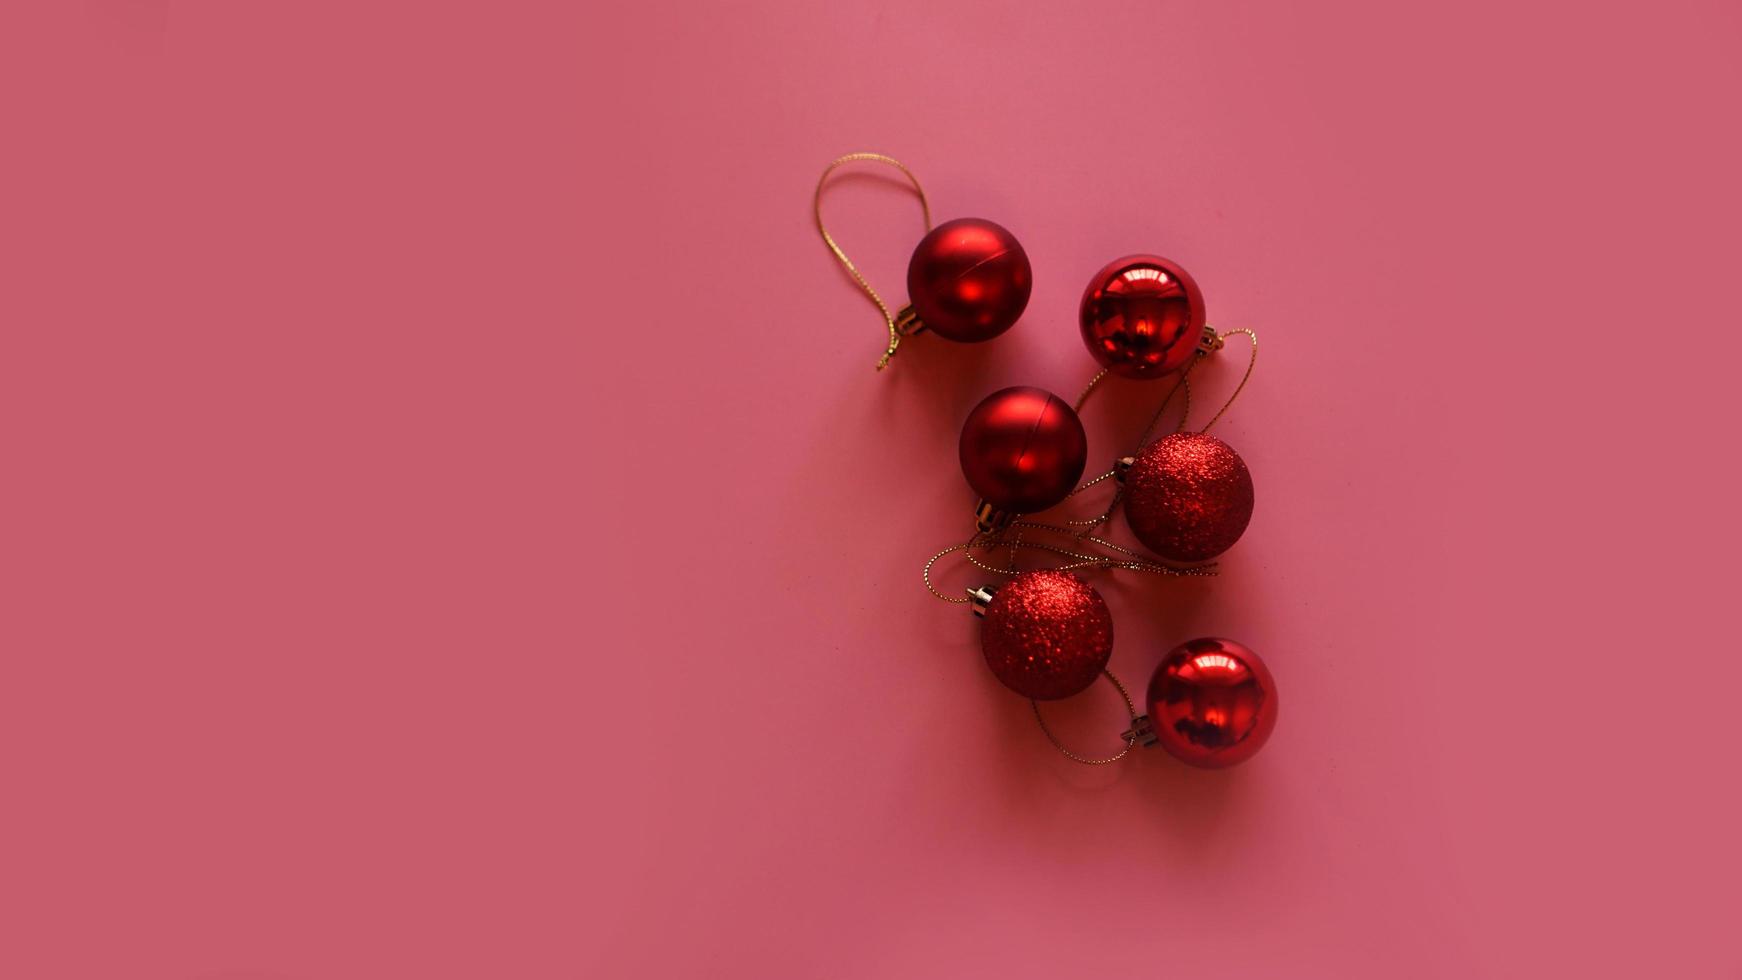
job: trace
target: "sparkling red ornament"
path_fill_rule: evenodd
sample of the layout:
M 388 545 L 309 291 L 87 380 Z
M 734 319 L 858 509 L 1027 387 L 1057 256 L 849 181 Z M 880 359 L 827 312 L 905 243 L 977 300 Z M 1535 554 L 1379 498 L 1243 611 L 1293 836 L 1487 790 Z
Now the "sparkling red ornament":
M 1008 330 L 1022 314 L 1032 292 L 1032 274 L 1027 254 L 1011 232 L 994 222 L 976 218 L 961 218 L 940 224 L 924 237 L 913 252 L 908 269 L 907 283 L 910 302 L 921 323 L 928 329 L 949 340 L 980 343 Z
M 1206 561 L 1228 550 L 1242 535 L 1253 515 L 1254 487 L 1246 464 L 1233 449 L 1219 439 L 1202 433 L 1179 433 L 1164 437 L 1144 448 L 1124 475 L 1126 518 L 1136 538 L 1157 555 L 1171 561 L 1185 563 Z
M 1057 396 L 1038 388 L 1017 386 L 994 392 L 973 409 L 964 424 L 959 445 L 960 463 L 969 485 L 987 503 L 998 510 L 1014 513 L 1035 513 L 1060 502 L 1077 486 L 1086 464 L 1087 445 L 1085 432 L 1074 410 Z
M 1278 706 L 1277 690 L 1270 672 L 1256 653 L 1231 639 L 1205 638 L 1186 642 L 1168 653 L 1155 671 L 1147 691 L 1148 712 L 1157 740 L 1170 754 L 1191 765 L 1204 768 L 1221 768 L 1241 763 L 1259 751 L 1275 728 Z
M 996 590 L 982 612 L 982 650 L 989 668 L 1001 682 L 1021 695 L 1037 700 L 1056 700 L 1080 693 L 1094 682 L 1106 666 L 1112 650 L 1113 626 L 1109 609 L 1099 593 L 1074 573 L 1043 570 L 1021 573 Z
M 1192 358 L 1202 334 L 1206 316 L 1203 295 L 1192 277 L 1180 266 L 1160 256 L 1141 254 L 1114 260 L 1095 274 L 1086 288 L 1079 311 L 1082 336 L 1093 358 L 1116 374 L 1137 380 L 1159 377 L 1180 369 Z

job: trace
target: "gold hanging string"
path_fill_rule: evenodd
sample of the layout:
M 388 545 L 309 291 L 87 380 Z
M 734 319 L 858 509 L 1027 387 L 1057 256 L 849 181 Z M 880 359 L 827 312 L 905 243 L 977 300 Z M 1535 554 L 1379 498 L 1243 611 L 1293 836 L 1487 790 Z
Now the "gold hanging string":
M 1076 400 L 1074 410 L 1080 414 L 1086 401 L 1111 371 L 1104 368 L 1090 380 Z
M 1187 568 L 1174 568 L 1146 558 L 1138 552 L 1109 540 L 1065 526 L 1054 525 L 1024 520 L 1016 520 L 1009 526 L 1013 529 L 1029 529 L 1047 532 L 1070 538 L 1074 545 L 1080 547 L 1086 542 L 1115 553 L 1120 557 L 1077 553 L 1037 542 L 1030 542 L 1031 547 L 1077 560 L 1085 568 L 1123 569 L 1173 577 L 1193 577 L 1216 576 L 1218 567 L 1213 563 Z
M 919 198 L 924 216 L 925 233 L 929 233 L 932 227 L 929 203 L 919 182 L 907 166 L 892 157 L 872 152 L 858 152 L 844 155 L 831 162 L 820 176 L 813 198 L 813 209 L 817 227 L 827 246 L 881 313 L 887 324 L 889 340 L 888 347 L 877 364 L 877 370 L 883 370 L 897 351 L 903 335 L 897 326 L 895 315 L 826 229 L 822 214 L 820 201 L 823 188 L 832 172 L 844 164 L 855 162 L 877 162 L 896 168 L 909 180 Z
M 1183 429 L 1190 407 L 1190 395 L 1189 374 L 1196 362 L 1195 358 L 1180 375 L 1168 392 L 1138 442 L 1138 447 L 1145 445 L 1162 418 L 1176 393 L 1184 392 L 1185 409 L 1178 427 Z M 1109 521 L 1122 499 L 1125 488 L 1121 485 L 1116 487 L 1113 495 L 1104 511 L 1096 517 L 1085 519 L 1067 519 L 1065 523 L 1073 527 L 1084 528 L 1083 535 Z M 1067 495 L 1067 499 L 1117 475 L 1117 469 L 1112 469 L 1084 483 Z M 1078 400 L 1078 409 L 1108 373 L 1104 369 L 1088 385 Z
M 1079 755 L 1063 744 L 1046 723 L 1037 700 L 1030 699 L 1037 723 L 1052 745 L 1064 756 L 1077 763 L 1094 766 L 1107 765 L 1117 762 L 1130 752 L 1137 739 L 1136 733 L 1138 714 L 1130 695 L 1122 683 L 1109 670 L 1103 669 L 1102 673 L 1115 688 L 1123 699 L 1133 726 L 1121 735 L 1124 746 L 1118 753 L 1108 757 L 1095 758 Z
M 1111 541 L 1066 527 L 1020 520 L 1012 523 L 1009 538 L 978 533 L 965 542 L 948 547 L 932 555 L 923 565 L 922 578 L 926 587 L 937 599 L 956 604 L 968 604 L 970 599 L 951 596 L 940 590 L 931 578 L 936 562 L 959 551 L 968 564 L 988 574 L 1011 576 L 1021 573 L 1014 564 L 1017 551 L 1029 551 L 1066 559 L 1065 563 L 1043 569 L 1059 571 L 1122 570 L 1172 577 L 1203 577 L 1217 575 L 1215 563 L 1187 568 L 1175 568 L 1146 559 L 1136 552 Z M 1061 546 L 1025 537 L 1019 533 L 1023 529 L 1055 534 L 1068 538 L 1076 544 L 1076 548 Z M 988 552 L 1001 546 L 1010 548 L 1010 564 L 1002 567 L 989 563 L 976 554 L 976 549 Z M 1084 542 L 1112 553 L 1098 553 L 1085 546 Z
M 1183 392 L 1183 405 L 1182 414 L 1175 431 L 1183 431 L 1189 417 L 1191 392 L 1189 378 L 1191 372 L 1197 365 L 1199 358 L 1194 358 L 1181 373 L 1174 385 L 1169 391 L 1146 427 L 1137 444 L 1139 450 L 1149 443 L 1156 428 L 1165 414 L 1175 394 Z
M 1092 518 L 1084 519 L 1067 519 L 1066 523 L 1071 526 L 1084 529 L 1078 533 L 1084 536 L 1108 522 L 1117 508 L 1123 497 L 1123 486 L 1116 486 L 1113 496 L 1109 500 L 1107 507 L 1098 515 Z M 1111 471 L 1103 477 L 1110 477 L 1116 475 L 1116 471 Z
M 966 597 L 953 597 L 942 592 L 936 587 L 931 578 L 931 572 L 937 561 L 953 553 L 973 546 L 981 536 L 977 534 L 975 537 L 964 543 L 951 546 L 931 556 L 926 562 L 923 569 L 922 575 L 926 588 L 937 598 L 948 603 L 959 604 L 969 604 L 972 600 Z
M 1248 328 L 1241 328 L 1218 335 L 1223 339 L 1234 334 L 1245 334 L 1249 340 L 1251 351 L 1245 372 L 1241 380 L 1222 407 L 1199 432 L 1206 433 L 1228 410 L 1239 396 L 1250 378 L 1254 368 L 1258 351 L 1258 343 L 1255 332 Z
M 1075 571 L 1081 569 L 1104 569 L 1119 568 L 1136 571 L 1150 571 L 1162 575 L 1175 574 L 1175 570 L 1151 562 L 1116 544 L 1090 536 L 1084 536 L 1080 539 L 1129 556 L 1125 558 L 1070 550 L 1069 548 L 1036 541 L 1023 541 L 1011 548 L 1013 553 L 1019 548 L 1052 555 L 1071 560 L 1065 565 L 1049 566 L 1047 570 Z M 964 560 L 977 569 L 990 573 L 1013 576 L 1021 572 L 1013 563 L 1003 568 L 995 567 L 976 556 L 971 548 L 964 553 Z M 1046 525 L 1026 525 L 1069 535 L 1075 540 L 1078 536 L 1066 529 Z
M 1110 374 L 1110 369 L 1103 368 L 1086 385 L 1074 403 L 1074 410 L 1080 414 L 1089 398 Z M 1099 526 L 1109 518 L 1113 507 L 1117 501 L 1119 493 L 1116 489 L 1113 503 L 1101 517 L 1089 520 L 1067 520 L 1068 524 L 1092 529 Z M 1116 475 L 1116 470 L 1110 470 L 1084 483 L 1067 495 L 1068 499 Z
M 1118 475 L 1118 469 L 1105 472 L 1069 493 L 1064 495 L 1064 500 L 1068 500 L 1092 487 L 1112 479 Z M 1066 524 L 1073 524 L 1073 526 L 1093 526 L 1099 524 L 1099 520 L 1066 520 Z M 1118 491 L 1113 491 L 1113 496 L 1118 496 Z

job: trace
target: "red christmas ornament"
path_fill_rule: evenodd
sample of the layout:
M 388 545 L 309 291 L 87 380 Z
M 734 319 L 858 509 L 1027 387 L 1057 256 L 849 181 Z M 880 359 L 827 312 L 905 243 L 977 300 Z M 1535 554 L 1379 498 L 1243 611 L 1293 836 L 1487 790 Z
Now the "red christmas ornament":
M 994 510 L 1009 513 L 1030 513 L 1043 510 L 1063 500 L 1077 486 L 1086 463 L 1087 444 L 1084 430 L 1073 408 L 1053 394 L 1035 387 L 1013 387 L 994 392 L 973 409 L 964 424 L 959 445 L 960 464 L 971 488 Z
M 1235 641 L 1206 637 L 1185 643 L 1167 653 L 1152 678 L 1147 693 L 1149 716 L 1155 738 L 1171 755 L 1195 767 L 1210 768 L 1230 767 L 1251 757 L 1264 745 L 1276 723 L 1278 699 L 1273 677 L 1257 654 Z
M 1144 448 L 1124 474 L 1126 520 L 1137 538 L 1154 553 L 1167 560 L 1183 563 L 1207 561 L 1226 551 L 1240 538 L 1250 521 L 1254 505 L 1254 488 L 1248 469 L 1237 453 L 1223 441 L 1202 433 L 1180 433 L 1164 437 Z
M 1045 570 L 1021 573 L 994 591 L 990 586 L 975 593 L 975 609 L 982 617 L 982 649 L 990 670 L 1006 687 L 1034 700 L 1057 700 L 1079 693 L 1092 684 L 1106 666 L 1112 650 L 1113 621 L 1103 598 L 1081 578 L 1069 572 Z
M 1081 334 L 1093 358 L 1117 375 L 1137 379 L 1156 378 L 1184 367 L 1198 347 L 1205 323 L 1205 304 L 1199 287 L 1183 268 L 1160 256 L 1141 254 L 1114 260 L 1094 275 L 1085 291 L 1080 308 Z
M 1023 312 L 1031 294 L 1032 278 L 1029 260 L 1022 246 L 1008 230 L 993 222 L 975 217 L 948 221 L 931 230 L 917 245 L 908 266 L 907 283 L 911 305 L 921 325 L 947 339 L 960 342 L 982 342 L 1009 330 Z

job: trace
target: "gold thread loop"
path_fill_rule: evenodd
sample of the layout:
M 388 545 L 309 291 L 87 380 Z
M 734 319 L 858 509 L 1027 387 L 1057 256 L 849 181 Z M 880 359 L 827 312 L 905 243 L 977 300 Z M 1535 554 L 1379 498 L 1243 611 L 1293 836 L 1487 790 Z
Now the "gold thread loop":
M 1110 373 L 1110 369 L 1103 369 L 1091 379 L 1076 400 L 1074 410 L 1079 413 L 1090 396 Z
M 1068 495 L 1066 499 L 1073 497 L 1107 480 L 1115 478 L 1118 474 L 1117 468 L 1107 471 L 1095 477 L 1080 485 Z M 1070 519 L 1066 524 L 1079 525 L 1085 522 Z
M 858 152 L 844 155 L 831 162 L 825 169 L 820 177 L 813 196 L 813 210 L 817 227 L 827 246 L 881 313 L 887 324 L 889 338 L 886 350 L 877 364 L 877 370 L 883 370 L 896 353 L 901 341 L 907 332 L 899 328 L 895 315 L 826 229 L 821 210 L 821 194 L 830 174 L 844 164 L 855 162 L 875 162 L 890 166 L 900 171 L 912 185 L 920 200 L 924 217 L 925 232 L 929 233 L 932 227 L 929 203 L 921 185 L 908 167 L 892 157 L 872 152 Z
M 1092 758 L 1079 755 L 1063 744 L 1046 723 L 1038 702 L 1031 699 L 1031 703 L 1037 723 L 1052 745 L 1064 756 L 1077 763 L 1094 766 L 1107 765 L 1118 761 L 1128 754 L 1135 743 L 1138 714 L 1129 693 L 1120 681 L 1108 669 L 1101 672 L 1114 686 L 1124 701 L 1132 723 L 1131 728 L 1120 735 L 1125 746 L 1115 755 L 1101 758 Z
M 977 534 L 976 537 L 967 542 L 949 547 L 933 555 L 925 564 L 922 575 L 926 588 L 936 597 L 942 601 L 959 604 L 971 604 L 971 598 L 954 598 L 940 591 L 931 580 L 931 572 L 937 561 L 951 553 L 971 547 L 978 538 Z
M 1190 373 L 1196 366 L 1198 360 L 1194 359 L 1181 373 L 1178 379 L 1169 390 L 1138 441 L 1139 450 L 1149 443 L 1156 428 L 1160 423 L 1176 393 L 1183 393 L 1181 417 L 1175 431 L 1183 431 L 1189 416 L 1191 392 L 1189 378 Z
M 931 577 L 937 561 L 959 551 L 969 565 L 990 575 L 1013 576 L 1023 571 L 1015 566 L 1018 552 L 1025 550 L 1066 559 L 1063 564 L 1047 566 L 1048 570 L 1067 571 L 1092 571 L 1119 570 L 1140 572 L 1168 577 L 1204 577 L 1218 575 L 1217 565 L 1213 563 L 1185 568 L 1174 568 L 1145 558 L 1136 551 L 1090 533 L 1090 529 L 1079 531 L 1070 527 L 1016 520 L 1000 534 L 976 534 L 966 542 L 948 547 L 932 555 L 924 564 L 922 578 L 928 591 L 938 599 L 954 604 L 969 604 L 972 600 L 952 596 L 939 589 Z M 1071 547 L 1036 540 L 1024 534 L 1025 530 L 1055 534 L 1069 539 Z M 976 550 L 988 553 L 999 547 L 1008 547 L 1009 553 L 1005 565 L 996 565 L 976 554 Z
M 1093 519 L 1069 519 L 1065 522 L 1071 526 L 1084 528 L 1083 535 L 1109 520 L 1119 500 L 1120 492 L 1117 488 L 1108 508 L 1101 516 Z M 1110 375 L 1110 369 L 1102 368 L 1086 385 L 1075 401 L 1074 410 L 1080 414 L 1089 398 Z M 1067 496 L 1067 500 L 1116 475 L 1116 470 L 1110 470 L 1080 485 Z
M 1023 546 L 1078 560 L 1076 564 L 1058 570 L 1078 568 L 1119 569 L 1144 572 L 1169 577 L 1201 577 L 1218 575 L 1218 566 L 1214 562 L 1186 568 L 1175 568 L 1147 559 L 1137 552 L 1106 539 L 1084 532 L 1075 531 L 1069 527 L 1022 520 L 1011 523 L 1013 529 L 1032 529 L 1069 537 L 1079 548 L 1085 541 L 1123 557 L 1105 555 L 1079 554 L 1051 545 L 1027 541 Z M 975 563 L 970 553 L 968 561 Z
M 1199 432 L 1206 433 L 1228 410 L 1239 396 L 1250 378 L 1254 368 L 1258 351 L 1258 343 L 1255 332 L 1247 327 L 1219 334 L 1219 338 L 1224 339 L 1234 334 L 1245 334 L 1249 340 L 1251 351 L 1244 375 L 1239 383 L 1222 407 Z
M 1082 519 L 1067 519 L 1063 522 L 1070 527 L 1083 529 L 1075 533 L 1079 539 L 1087 538 L 1093 530 L 1108 522 L 1122 500 L 1124 489 L 1122 484 L 1116 482 L 1114 492 L 1103 512 L 1094 518 Z M 1101 483 L 1118 476 L 1120 470 L 1115 467 L 1084 483 L 1067 495 L 1069 499 Z

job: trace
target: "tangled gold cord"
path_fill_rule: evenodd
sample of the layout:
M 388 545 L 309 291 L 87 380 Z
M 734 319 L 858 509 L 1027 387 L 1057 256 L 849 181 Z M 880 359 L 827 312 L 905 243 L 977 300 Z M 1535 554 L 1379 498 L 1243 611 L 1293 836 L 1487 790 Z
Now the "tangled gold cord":
M 924 217 L 925 230 L 928 234 L 932 227 L 929 203 L 923 190 L 917 179 L 907 166 L 892 157 L 872 152 L 856 152 L 839 157 L 828 165 L 819 178 L 813 197 L 813 210 L 817 227 L 827 246 L 879 310 L 887 324 L 889 338 L 888 347 L 877 364 L 877 370 L 883 370 L 897 351 L 902 338 L 894 314 L 826 229 L 821 210 L 821 194 L 830 174 L 844 164 L 855 162 L 877 162 L 896 168 L 907 178 L 918 195 Z
M 1124 701 L 1133 726 L 1120 736 L 1125 746 L 1116 754 L 1108 757 L 1094 758 L 1079 755 L 1066 746 L 1047 725 L 1037 701 L 1030 699 L 1037 723 L 1052 745 L 1067 758 L 1084 765 L 1099 766 L 1117 762 L 1130 752 L 1137 739 L 1136 731 L 1138 714 L 1130 695 L 1122 683 L 1109 670 L 1103 669 L 1102 673 L 1117 690 Z
M 1218 334 L 1218 339 L 1223 340 L 1234 334 L 1243 334 L 1247 336 L 1251 350 L 1247 366 L 1241 380 L 1222 407 L 1199 432 L 1205 433 L 1225 414 L 1242 392 L 1253 372 L 1258 351 L 1258 340 L 1254 331 L 1248 328 L 1241 328 Z
M 1118 570 L 1134 571 L 1170 577 L 1206 577 L 1217 575 L 1217 566 L 1213 563 L 1187 568 L 1175 568 L 1145 559 L 1135 551 L 1100 537 L 1061 526 L 1018 520 L 1009 525 L 1008 535 L 978 533 L 965 542 L 948 547 L 930 556 L 923 566 L 922 578 L 928 591 L 938 599 L 955 604 L 967 604 L 972 600 L 948 595 L 938 588 L 931 577 L 937 562 L 953 553 L 962 552 L 965 562 L 986 573 L 1009 576 L 1020 573 L 1015 564 L 1015 554 L 1022 550 L 1044 553 L 1067 559 L 1065 564 L 1049 566 L 1053 571 Z M 1077 550 L 1024 537 L 1020 532 L 1024 529 L 1056 534 L 1067 537 L 1081 548 L 1083 542 L 1105 549 L 1115 554 L 1095 554 L 1087 548 Z M 1010 547 L 1011 563 L 1001 567 L 986 562 L 975 554 L 976 547 L 988 551 L 997 547 Z
M 1083 528 L 1081 534 L 1085 536 L 1111 519 L 1123 495 L 1123 486 L 1116 486 L 1114 493 L 1104 511 L 1096 517 L 1085 519 L 1066 519 L 1065 524 L 1069 526 Z M 1110 469 L 1079 486 L 1068 495 L 1067 500 L 1100 483 L 1117 476 L 1118 469 Z

